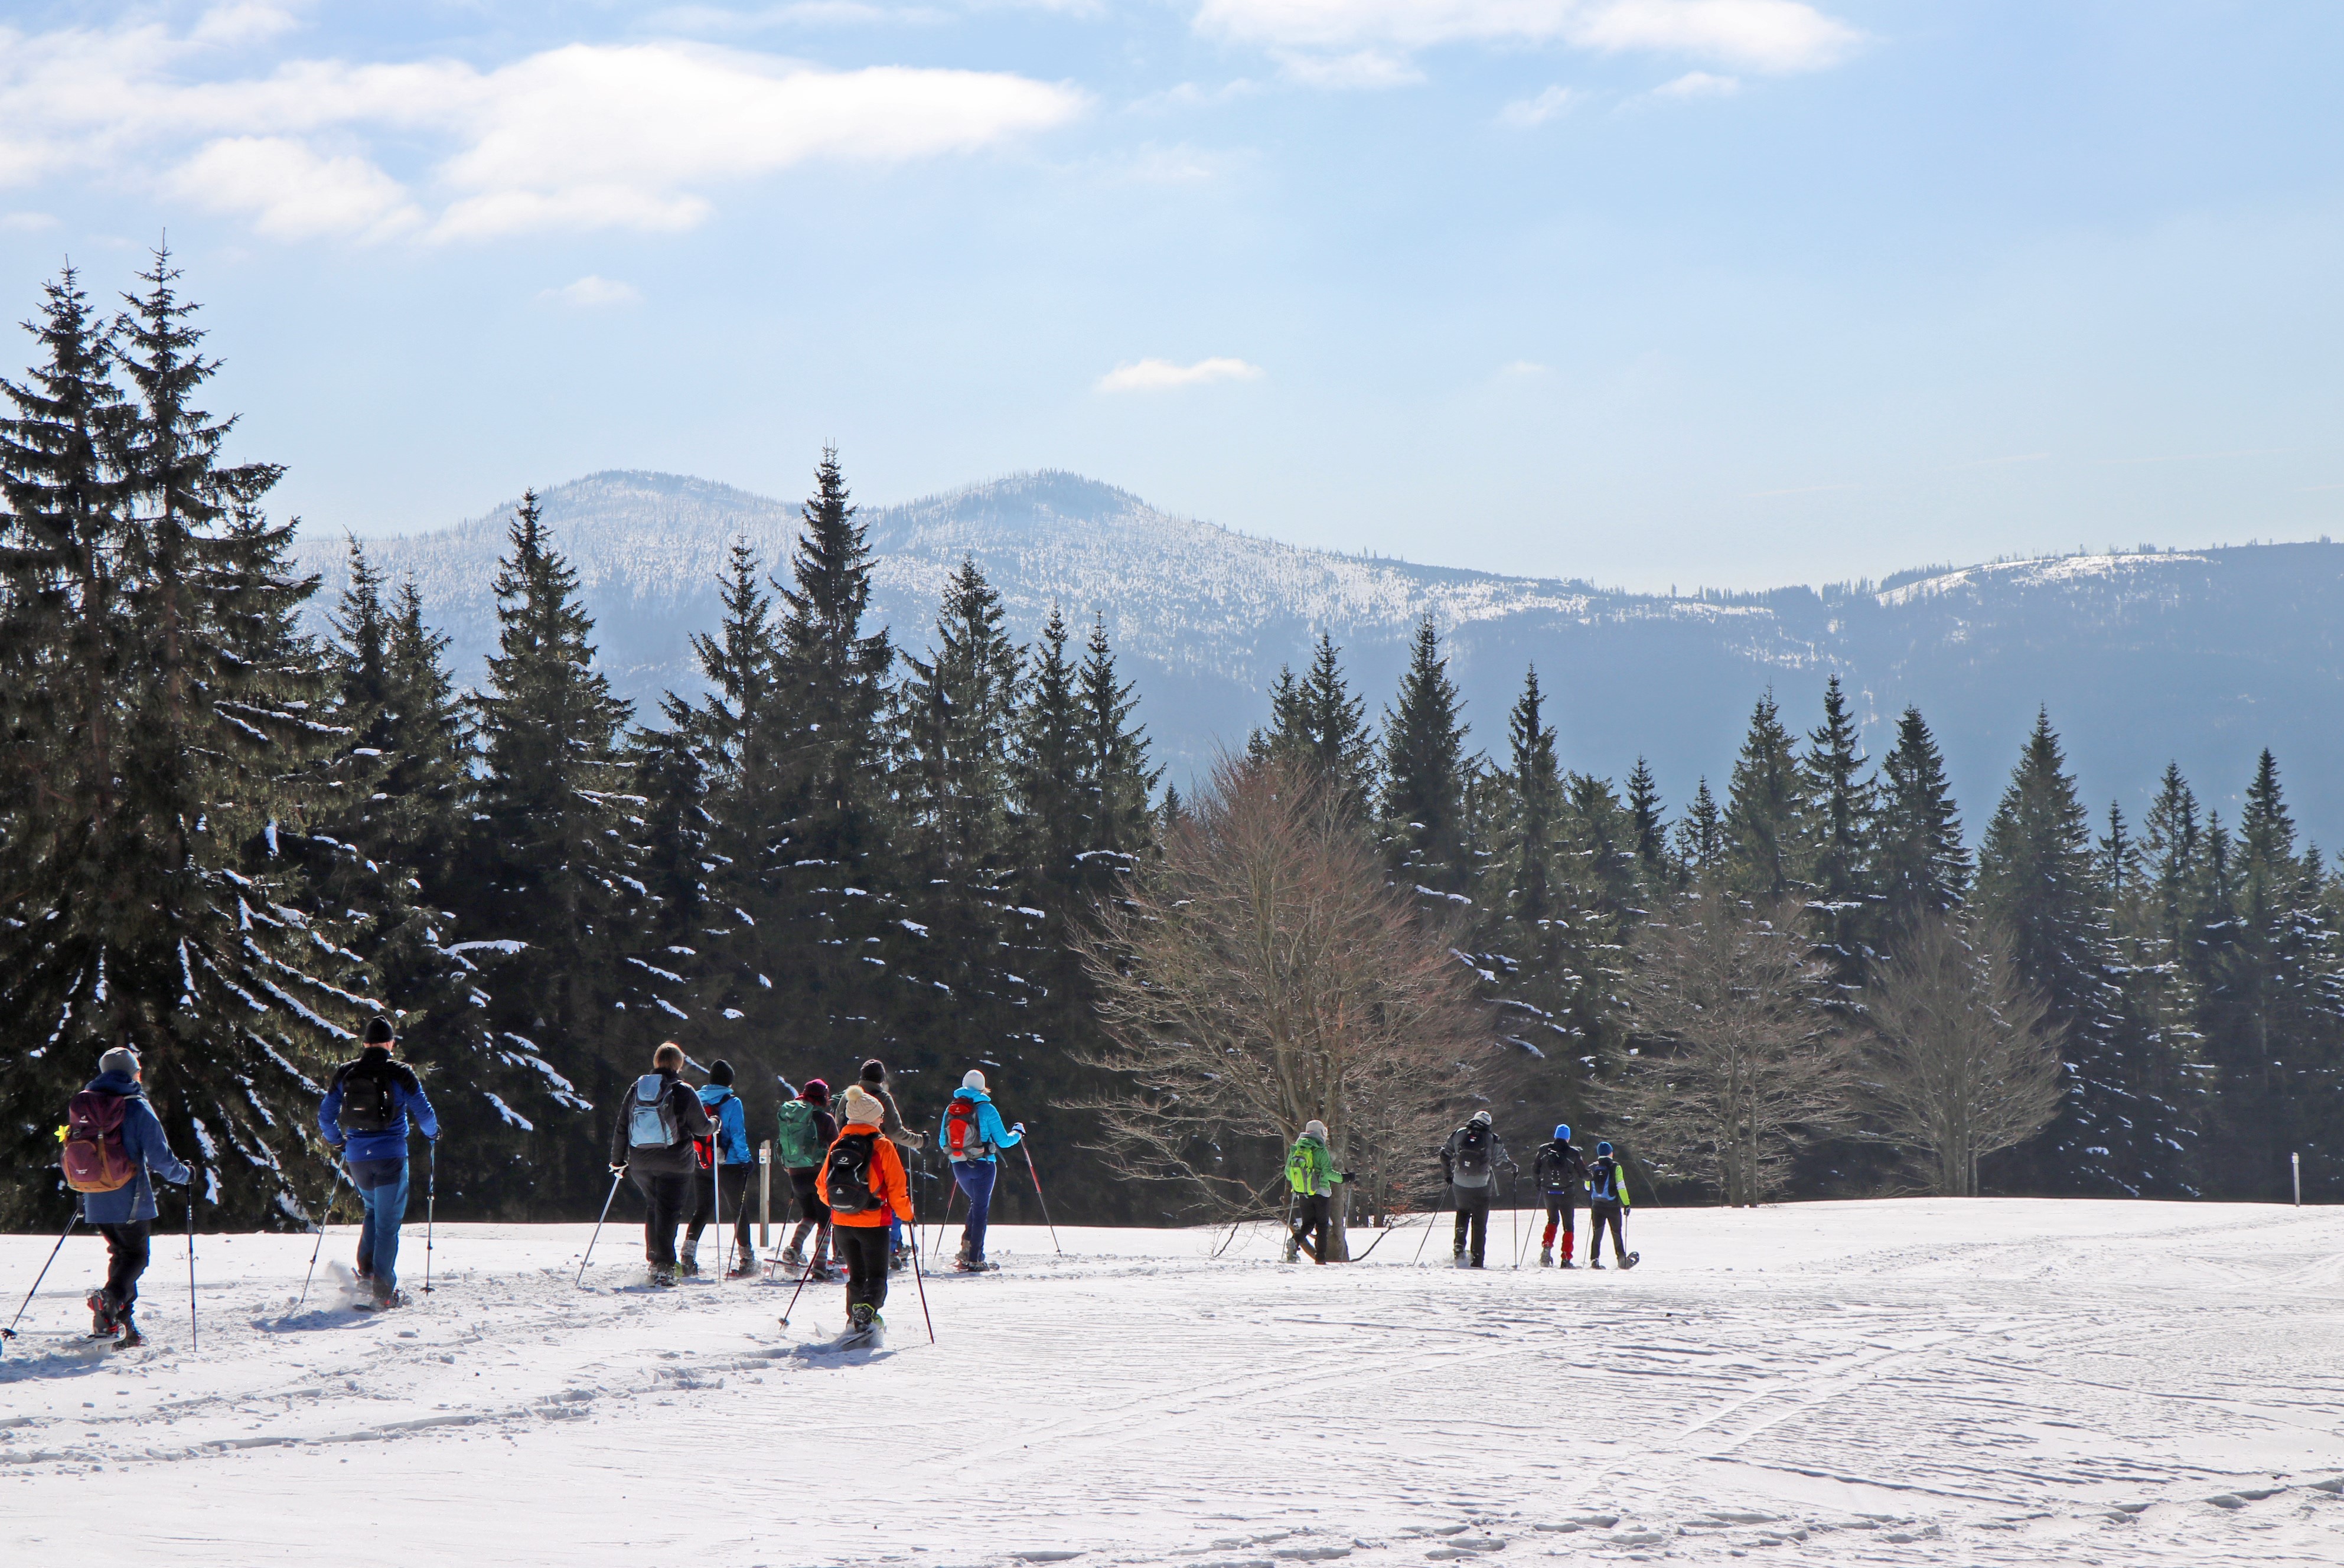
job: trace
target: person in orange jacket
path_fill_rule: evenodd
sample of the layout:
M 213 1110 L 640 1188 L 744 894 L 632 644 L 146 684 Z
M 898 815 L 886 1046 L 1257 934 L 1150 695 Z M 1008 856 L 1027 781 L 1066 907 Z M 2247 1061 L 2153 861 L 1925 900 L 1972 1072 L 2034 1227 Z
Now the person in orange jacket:
M 875 1349 L 884 1343 L 884 1320 L 879 1314 L 887 1296 L 889 1264 L 888 1223 L 891 1212 L 911 1235 L 914 1215 L 904 1166 L 893 1142 L 882 1133 L 884 1106 L 858 1085 L 846 1089 L 841 1103 L 843 1128 L 826 1155 L 816 1181 L 819 1196 L 832 1212 L 836 1249 L 848 1269 L 847 1299 L 849 1327 L 834 1345 L 840 1350 Z

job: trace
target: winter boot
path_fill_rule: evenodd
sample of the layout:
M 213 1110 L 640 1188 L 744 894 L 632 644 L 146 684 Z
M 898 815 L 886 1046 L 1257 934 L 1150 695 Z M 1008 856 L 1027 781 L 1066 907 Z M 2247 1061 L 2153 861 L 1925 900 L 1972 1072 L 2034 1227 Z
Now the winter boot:
M 1470 1267 L 1470 1260 L 1461 1247 L 1453 1254 L 1452 1266 L 1460 1270 Z
M 122 1332 L 116 1342 L 117 1350 L 137 1348 L 146 1344 L 146 1339 L 129 1314 L 125 1312 L 116 1320 Z
M 957 1249 L 955 1257 L 955 1263 L 965 1263 L 970 1259 L 971 1245 L 969 1237 L 965 1233 Z
M 1601 1260 L 1600 1255 L 1591 1255 L 1587 1267 L 1593 1270 L 1601 1270 L 1604 1266 Z
M 686 1278 L 697 1278 L 701 1272 L 697 1253 L 697 1247 L 695 1242 L 683 1249 L 679 1258 L 678 1270 L 681 1276 Z
M 1558 1267 L 1565 1270 L 1573 1269 L 1577 1267 L 1570 1249 L 1566 1247 L 1560 1254 L 1558 1259 Z
M 884 1325 L 875 1309 L 866 1302 L 858 1302 L 850 1307 L 850 1324 L 835 1343 L 835 1348 L 842 1351 L 873 1349 L 878 1348 L 883 1341 Z
M 390 1310 L 409 1306 L 409 1299 L 405 1292 L 394 1289 L 388 1290 L 378 1290 L 372 1298 L 373 1308 L 378 1310 Z
M 976 1274 L 997 1271 L 1000 1266 L 996 1261 L 981 1259 L 963 1259 L 955 1264 L 955 1270 L 961 1273 Z
M 676 1267 L 671 1264 L 667 1265 L 653 1263 L 648 1266 L 647 1285 L 656 1289 L 672 1288 L 677 1282 Z
M 781 1253 L 778 1261 L 782 1269 L 792 1273 L 802 1272 L 805 1267 L 805 1258 L 800 1247 L 793 1242 Z
M 1640 1259 L 1641 1254 L 1636 1252 L 1631 1252 L 1618 1259 L 1617 1265 L 1621 1270 L 1627 1270 L 1634 1268 Z
M 889 1272 L 902 1272 L 909 1264 L 909 1249 L 903 1245 L 898 1244 L 891 1249 L 889 1260 Z
M 113 1339 L 121 1327 L 124 1315 L 117 1315 L 108 1290 L 102 1289 L 90 1293 L 86 1303 L 92 1312 L 93 1325 L 88 1337 L 94 1339 Z
M 759 1272 L 758 1259 L 753 1249 L 740 1246 L 736 1250 L 733 1265 L 726 1277 L 732 1279 L 749 1278 Z
M 1542 1247 L 1539 1265 L 1542 1269 L 1554 1267 L 1554 1259 L 1553 1249 L 1550 1246 Z

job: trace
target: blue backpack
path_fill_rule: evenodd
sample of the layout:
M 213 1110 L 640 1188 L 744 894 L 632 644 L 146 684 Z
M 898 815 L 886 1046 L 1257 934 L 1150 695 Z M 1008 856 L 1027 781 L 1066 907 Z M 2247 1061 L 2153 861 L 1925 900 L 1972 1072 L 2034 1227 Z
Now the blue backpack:
M 635 1086 L 630 1108 L 629 1127 L 629 1145 L 635 1148 L 672 1147 L 682 1135 L 663 1077 L 655 1073 L 640 1077 Z
M 1607 1204 L 1618 1202 L 1617 1175 L 1620 1168 L 1616 1158 L 1606 1157 L 1594 1161 L 1590 1169 L 1589 1191 L 1591 1202 Z

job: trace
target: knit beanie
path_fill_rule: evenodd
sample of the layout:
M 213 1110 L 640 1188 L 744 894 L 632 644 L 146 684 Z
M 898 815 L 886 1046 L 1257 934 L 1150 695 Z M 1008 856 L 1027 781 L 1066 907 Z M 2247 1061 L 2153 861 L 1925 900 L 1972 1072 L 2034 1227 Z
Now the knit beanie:
M 887 1070 L 883 1061 L 877 1057 L 864 1060 L 861 1067 L 859 1077 L 863 1083 L 873 1085 L 884 1085 L 887 1077 Z
M 825 1081 L 817 1077 L 809 1079 L 801 1092 L 801 1097 L 809 1103 L 817 1106 L 825 1106 L 829 1098 L 829 1090 Z
M 390 1045 L 394 1039 L 394 1032 L 391 1025 L 387 1018 L 378 1015 L 371 1018 L 365 1027 L 362 1042 L 367 1045 Z
M 119 1047 L 105 1051 L 99 1059 L 98 1067 L 101 1074 L 120 1074 L 126 1076 L 135 1076 L 140 1068 L 139 1054 L 130 1047 Z
M 1561 1143 L 1568 1143 L 1571 1137 L 1571 1128 L 1566 1124 L 1558 1124 L 1554 1131 L 1554 1140 Z
M 1323 1122 L 1317 1119 L 1308 1121 L 1303 1131 L 1303 1136 L 1317 1138 L 1323 1142 L 1327 1139 L 1327 1130 Z
M 981 1070 L 971 1068 L 965 1074 L 961 1087 L 965 1089 L 982 1092 L 986 1090 L 986 1081 L 985 1076 Z
M 1612 1146 L 1607 1141 L 1598 1142 L 1596 1153 L 1600 1157 L 1609 1157 L 1612 1155 L 1613 1151 Z
M 884 1110 L 879 1101 L 863 1090 L 859 1085 L 850 1085 L 844 1094 L 844 1116 L 848 1125 L 878 1125 L 881 1121 Z
M 708 1074 L 711 1084 L 719 1087 L 730 1087 L 735 1083 L 734 1070 L 729 1061 L 720 1058 L 712 1062 Z

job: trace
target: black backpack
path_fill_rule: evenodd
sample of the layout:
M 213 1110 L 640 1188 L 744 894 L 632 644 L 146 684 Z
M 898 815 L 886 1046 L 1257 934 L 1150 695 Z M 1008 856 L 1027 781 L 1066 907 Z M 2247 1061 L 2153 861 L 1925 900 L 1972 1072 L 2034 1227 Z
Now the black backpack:
M 1470 1123 L 1462 1130 L 1457 1164 L 1460 1175 L 1485 1175 L 1490 1169 L 1490 1128 L 1483 1124 Z
M 876 1133 L 857 1133 L 843 1136 L 834 1143 L 825 1159 L 823 1184 L 828 1207 L 836 1214 L 861 1215 L 878 1208 L 882 1199 L 873 1189 L 871 1180 Z
M 343 1070 L 341 1085 L 343 1098 L 338 1121 L 344 1133 L 370 1134 L 387 1132 L 395 1126 L 399 1114 L 398 1086 L 393 1067 L 388 1061 L 369 1071 L 363 1062 L 351 1064 Z

